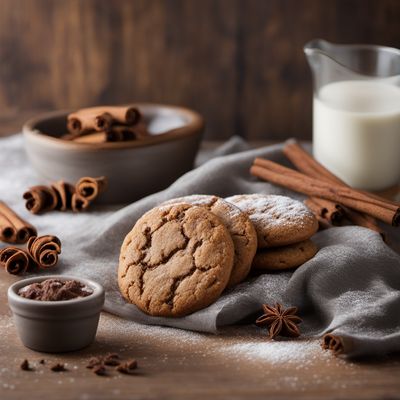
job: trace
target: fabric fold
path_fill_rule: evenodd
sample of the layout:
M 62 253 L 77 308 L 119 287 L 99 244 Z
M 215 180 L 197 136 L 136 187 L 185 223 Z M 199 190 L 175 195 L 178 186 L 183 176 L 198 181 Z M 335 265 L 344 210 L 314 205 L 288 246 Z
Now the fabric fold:
M 58 272 L 65 274 L 94 279 L 106 288 L 106 310 L 122 317 L 146 324 L 162 325 L 196 331 L 217 333 L 223 326 L 250 321 L 260 313 L 262 303 L 274 304 L 278 302 L 286 306 L 297 306 L 303 322 L 300 326 L 303 337 L 321 337 L 326 333 L 345 338 L 349 356 L 379 355 L 400 350 L 400 256 L 385 244 L 379 234 L 368 229 L 354 226 L 333 228 L 317 233 L 313 238 L 320 249 L 316 256 L 295 271 L 250 276 L 245 282 L 226 292 L 213 305 L 186 317 L 177 319 L 146 316 L 134 306 L 125 302 L 119 294 L 116 278 L 120 245 L 138 218 L 146 211 L 168 199 L 193 194 L 212 194 L 224 197 L 241 193 L 256 193 L 279 194 L 302 200 L 304 197 L 250 176 L 249 169 L 255 157 L 263 157 L 287 165 L 291 165 L 282 154 L 282 144 L 250 150 L 245 142 L 236 138 L 225 144 L 221 152 L 212 152 L 215 157 L 184 175 L 168 188 L 122 208 L 98 207 L 88 214 L 31 216 L 35 226 L 59 237 L 63 244 L 63 254 L 58 265 Z M 16 186 L 35 183 L 35 179 L 22 152 L 21 138 L 2 139 L 1 144 L 9 149 L 0 155 L 0 167 L 5 173 L 0 176 L 0 188 Z M 9 189 L 4 200 L 18 209 L 20 202 L 18 190 L 11 195 Z M 395 247 L 399 245 L 400 234 L 394 229 L 389 228 L 389 239 Z M 12 169 L 15 163 L 26 166 L 17 172 Z M 233 150 L 235 154 L 226 154 Z

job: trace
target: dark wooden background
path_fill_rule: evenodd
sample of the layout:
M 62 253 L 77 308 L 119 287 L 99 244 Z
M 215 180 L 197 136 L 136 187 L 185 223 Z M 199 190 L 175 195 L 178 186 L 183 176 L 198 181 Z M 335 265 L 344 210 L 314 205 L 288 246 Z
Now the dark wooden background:
M 370 42 L 400 47 L 400 0 L 392 0 L 0 0 L 0 116 L 2 121 L 41 110 L 78 107 L 103 103 L 117 103 L 135 101 L 151 101 L 177 104 L 195 108 L 207 118 L 207 138 L 223 139 L 235 134 L 254 139 L 281 139 L 291 136 L 311 138 L 311 76 L 302 51 L 303 45 L 312 38 L 319 37 L 338 42 Z

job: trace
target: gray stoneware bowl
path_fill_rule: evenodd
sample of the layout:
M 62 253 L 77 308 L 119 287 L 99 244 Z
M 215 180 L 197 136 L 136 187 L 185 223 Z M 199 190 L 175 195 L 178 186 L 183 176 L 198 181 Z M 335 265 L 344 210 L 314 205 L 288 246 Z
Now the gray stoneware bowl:
M 108 189 L 99 197 L 99 201 L 106 204 L 131 202 L 167 187 L 180 176 L 192 168 L 199 146 L 204 126 L 203 118 L 196 112 L 180 107 L 142 103 L 134 104 L 141 110 L 151 135 L 148 139 L 137 141 L 115 143 L 91 144 L 77 143 L 61 140 L 60 136 L 66 133 L 66 123 L 67 111 L 58 111 L 41 115 L 26 122 L 23 128 L 26 151 L 30 161 L 37 173 L 47 180 L 56 181 L 62 179 L 73 184 L 83 176 L 106 176 L 109 181 Z
M 13 314 L 14 322 L 21 340 L 26 347 L 42 352 L 55 353 L 73 351 L 86 347 L 92 343 L 96 334 L 100 313 L 104 303 L 105 296 L 103 287 L 94 281 L 68 276 L 60 276 L 55 275 L 35 277 L 21 280 L 8 287 L 8 302 Z M 78 280 L 92 289 L 93 293 L 90 296 L 63 301 L 41 301 L 24 298 L 18 295 L 19 289 L 32 283 L 39 282 L 51 278 L 69 280 Z

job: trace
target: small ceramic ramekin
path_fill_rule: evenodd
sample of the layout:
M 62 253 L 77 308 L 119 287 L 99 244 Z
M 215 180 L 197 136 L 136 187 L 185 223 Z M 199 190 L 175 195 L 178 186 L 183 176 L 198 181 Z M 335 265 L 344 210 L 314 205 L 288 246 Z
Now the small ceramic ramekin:
M 95 337 L 101 310 L 103 306 L 105 295 L 103 287 L 99 284 L 90 280 L 68 276 L 51 275 L 53 276 L 41 276 L 21 280 L 8 287 L 8 302 L 13 314 L 14 322 L 21 340 L 25 346 L 36 351 L 53 353 L 75 351 L 83 348 L 91 344 Z M 23 287 L 33 283 L 40 282 L 47 279 L 76 280 L 91 288 L 93 292 L 90 296 L 62 301 L 44 301 L 28 299 L 18 295 L 18 291 Z

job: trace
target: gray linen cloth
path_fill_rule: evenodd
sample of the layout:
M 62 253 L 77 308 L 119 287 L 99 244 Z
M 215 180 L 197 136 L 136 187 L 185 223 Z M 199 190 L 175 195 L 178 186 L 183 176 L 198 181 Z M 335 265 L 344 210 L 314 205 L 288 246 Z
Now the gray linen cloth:
M 348 356 L 383 354 L 400 350 L 400 257 L 384 243 L 377 233 L 361 227 L 337 227 L 318 233 L 313 237 L 320 249 L 316 256 L 295 271 L 252 276 L 232 290 L 227 291 L 211 306 L 183 318 L 163 318 L 147 316 L 134 306 L 125 302 L 118 291 L 116 275 L 120 245 L 124 237 L 143 213 L 167 199 L 190 194 L 214 194 L 223 197 L 240 193 L 261 193 L 282 194 L 301 199 L 299 195 L 251 177 L 248 171 L 253 160 L 257 156 L 288 164 L 281 152 L 282 144 L 251 150 L 239 138 L 234 138 L 210 156 L 216 156 L 183 176 L 165 190 L 142 199 L 125 207 L 96 207 L 91 212 L 79 214 L 53 212 L 40 216 L 28 215 L 20 196 L 28 186 L 42 182 L 31 170 L 23 151 L 22 138 L 18 136 L 0 140 L 0 197 L 39 229 L 39 234 L 55 234 L 62 240 L 63 251 L 58 268 L 51 272 L 90 278 L 102 284 L 106 290 L 106 310 L 122 317 L 146 324 L 164 325 L 190 330 L 216 333 L 223 326 L 249 321 L 260 312 L 261 304 L 280 302 L 287 306 L 298 306 L 303 320 L 301 330 L 305 337 L 318 337 L 328 332 L 340 335 L 353 345 L 348 349 Z M 392 241 L 397 239 L 392 231 Z

